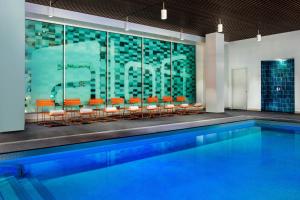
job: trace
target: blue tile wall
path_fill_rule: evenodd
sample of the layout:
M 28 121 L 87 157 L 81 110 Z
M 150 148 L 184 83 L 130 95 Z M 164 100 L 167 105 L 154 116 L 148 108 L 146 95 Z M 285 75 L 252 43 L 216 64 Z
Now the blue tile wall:
M 294 96 L 295 92 L 294 87 L 294 59 L 289 59 L 285 60 L 263 61 L 261 63 L 261 95 L 262 99 L 261 104 L 261 111 L 269 111 L 282 112 L 293 113 L 295 110 L 295 105 Z

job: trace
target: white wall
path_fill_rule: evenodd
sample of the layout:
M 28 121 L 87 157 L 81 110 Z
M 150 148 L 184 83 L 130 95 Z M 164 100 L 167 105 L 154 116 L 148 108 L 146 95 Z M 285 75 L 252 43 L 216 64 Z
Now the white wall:
M 24 8 L 25 4 L 24 0 L 0 0 L 0 23 L 1 27 L 0 34 L 0 106 L 0 132 L 23 130 L 24 128 L 24 80 L 25 66 L 25 43 L 24 39 L 25 33 L 25 12 Z
M 260 110 L 261 106 L 261 75 L 260 68 L 262 60 L 269 60 L 289 58 L 295 58 L 295 111 L 300 113 L 300 31 L 295 31 L 291 32 L 273 35 L 263 37 L 261 42 L 257 42 L 255 38 L 244 40 L 232 42 L 226 44 L 225 50 L 227 57 L 225 60 L 225 65 L 227 69 L 227 77 L 228 91 L 226 94 L 227 96 L 226 107 L 232 107 L 232 88 L 231 73 L 232 69 L 237 68 L 247 68 L 248 72 L 248 104 L 247 106 L 248 110 Z

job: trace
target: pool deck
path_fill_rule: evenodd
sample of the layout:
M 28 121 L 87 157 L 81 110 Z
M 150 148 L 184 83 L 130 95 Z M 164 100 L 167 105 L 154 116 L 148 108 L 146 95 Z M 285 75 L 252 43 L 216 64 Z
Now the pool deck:
M 26 130 L 22 131 L 14 132 L 0 133 L 0 154 L 5 153 L 50 147 L 86 142 L 110 139 L 148 134 L 152 134 L 158 132 L 175 130 L 203 126 L 232 122 L 254 119 L 276 120 L 300 123 L 300 114 L 271 113 L 267 112 L 241 111 L 236 111 L 228 110 L 224 113 L 219 114 L 211 113 L 206 113 L 194 115 L 163 117 L 150 119 L 128 120 L 122 120 L 111 122 L 99 122 L 90 124 L 55 127 L 49 128 L 33 124 L 26 124 Z

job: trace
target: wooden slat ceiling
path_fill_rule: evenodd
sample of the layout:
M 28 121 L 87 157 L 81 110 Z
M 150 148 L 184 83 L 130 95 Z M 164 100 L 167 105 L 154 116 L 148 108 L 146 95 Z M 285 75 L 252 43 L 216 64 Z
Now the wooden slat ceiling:
M 157 27 L 171 30 L 178 31 L 182 28 L 184 32 L 197 35 L 204 36 L 208 33 L 216 32 L 218 22 L 220 17 L 224 26 L 225 41 L 232 41 L 256 37 L 258 27 L 263 36 L 273 34 L 297 30 L 300 29 L 300 0 L 165 0 L 165 5 L 168 12 L 168 19 L 163 22 L 160 18 L 160 10 L 162 7 L 162 0 L 56 0 L 54 7 L 95 15 L 116 19 L 123 20 L 129 15 L 129 21 L 135 23 Z M 45 5 L 49 5 L 49 0 L 25 0 L 28 2 Z

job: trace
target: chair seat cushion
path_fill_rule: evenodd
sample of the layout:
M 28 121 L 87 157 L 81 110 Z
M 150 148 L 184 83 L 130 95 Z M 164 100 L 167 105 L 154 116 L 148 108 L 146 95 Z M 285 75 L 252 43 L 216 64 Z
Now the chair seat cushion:
M 138 111 L 139 109 L 139 107 L 137 106 L 129 106 L 128 110 L 131 111 Z
M 196 103 L 192 106 L 197 107 L 202 107 L 204 106 L 200 103 Z
M 61 109 L 59 110 L 50 110 L 49 113 L 50 116 L 61 116 L 65 114 L 65 111 Z
M 108 112 L 117 112 L 118 111 L 116 107 L 106 107 L 105 111 Z
M 165 105 L 166 110 L 167 109 L 171 109 L 175 108 L 175 105 L 173 104 L 169 104 Z
M 88 114 L 93 113 L 93 109 L 89 108 L 81 108 L 80 110 L 80 114 Z
M 147 110 L 153 110 L 157 109 L 157 106 L 155 105 L 148 105 L 147 108 Z
M 180 104 L 181 109 L 182 108 L 186 108 L 189 107 L 189 104 Z

